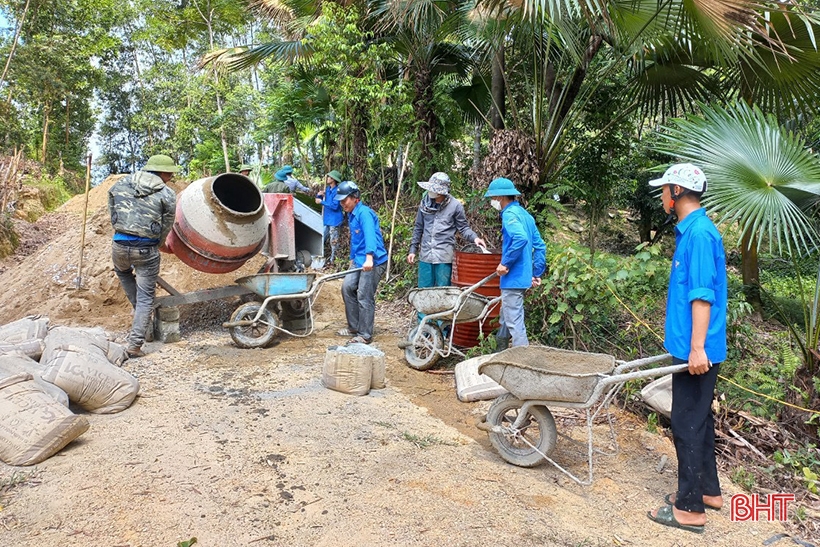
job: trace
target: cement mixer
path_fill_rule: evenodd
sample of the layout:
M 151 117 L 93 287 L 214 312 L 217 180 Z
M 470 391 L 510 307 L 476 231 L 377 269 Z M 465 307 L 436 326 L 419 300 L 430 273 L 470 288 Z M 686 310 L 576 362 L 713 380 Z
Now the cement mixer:
M 264 249 L 269 258 L 264 271 L 301 271 L 314 264 L 314 259 L 322 262 L 323 248 L 323 226 L 321 215 L 297 200 L 290 194 L 263 194 L 250 179 L 240 174 L 227 173 L 194 181 L 178 195 L 175 222 L 164 246 L 187 265 L 201 272 L 220 274 L 234 271 Z
M 300 272 L 310 267 L 319 268 L 324 265 L 323 221 L 320 214 L 288 194 L 263 193 L 250 179 L 240 174 L 227 173 L 195 181 L 178 194 L 175 223 L 161 250 L 175 254 L 183 263 L 198 271 L 219 274 L 235 271 L 259 252 L 263 252 L 269 258 L 259 273 Z M 248 288 L 237 285 L 180 293 L 159 276 L 157 283 L 170 294 L 155 298 L 154 338 L 165 343 L 180 340 L 178 306 L 253 293 Z M 291 315 L 291 325 L 295 328 L 310 319 L 304 305 L 295 301 L 288 304 Z

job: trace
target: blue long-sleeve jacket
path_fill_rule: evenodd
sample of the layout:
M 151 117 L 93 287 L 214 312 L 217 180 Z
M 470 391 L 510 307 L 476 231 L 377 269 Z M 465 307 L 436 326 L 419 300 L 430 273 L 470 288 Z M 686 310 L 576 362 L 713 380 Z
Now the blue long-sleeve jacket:
M 501 264 L 508 268 L 509 272 L 500 278 L 500 289 L 526 289 L 532 287 L 532 277 L 540 277 L 544 274 L 546 267 L 546 245 L 538 230 L 533 218 L 517 201 L 513 201 L 501 211 L 502 225 L 502 253 Z
M 348 218 L 350 233 L 350 257 L 356 267 L 361 267 L 366 259 L 367 254 L 372 254 L 374 266 L 387 262 L 387 254 L 377 215 L 372 209 L 359 202 L 353 210 L 349 213 Z
M 321 201 L 321 205 L 323 206 L 323 224 L 326 226 L 339 226 L 343 223 L 344 217 L 340 201 L 335 200 L 338 190 L 338 186 L 331 187 L 326 185 L 324 197 Z

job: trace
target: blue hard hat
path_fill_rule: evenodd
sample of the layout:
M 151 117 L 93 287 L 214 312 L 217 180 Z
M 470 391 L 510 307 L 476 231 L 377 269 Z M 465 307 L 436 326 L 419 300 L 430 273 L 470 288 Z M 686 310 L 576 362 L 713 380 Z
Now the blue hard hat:
M 275 173 L 274 176 L 277 180 L 281 181 L 285 181 L 287 177 L 288 173 L 283 170 L 285 169 L 281 169 Z
M 352 195 L 354 198 L 358 198 L 360 196 L 360 192 L 358 186 L 355 182 L 351 181 L 342 181 L 337 187 L 337 193 L 335 197 L 335 201 L 341 201 L 348 197 Z
M 514 184 L 510 179 L 504 178 L 495 178 L 490 184 L 488 189 L 484 195 L 484 198 L 487 198 L 501 196 L 519 196 L 521 193 L 516 189 Z

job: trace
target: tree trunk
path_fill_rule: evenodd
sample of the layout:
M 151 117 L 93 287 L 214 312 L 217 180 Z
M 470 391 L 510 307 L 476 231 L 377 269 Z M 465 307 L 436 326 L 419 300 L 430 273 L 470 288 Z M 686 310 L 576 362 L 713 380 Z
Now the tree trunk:
M 433 107 L 434 93 L 432 75 L 428 67 L 424 66 L 420 67 L 416 66 L 413 74 L 414 86 L 414 93 L 413 105 L 417 126 L 417 138 L 421 149 L 419 158 L 423 170 L 432 172 L 437 170 L 433 160 L 437 137 L 438 119 Z
M 11 61 L 15 52 L 24 21 L 30 4 L 30 0 L 27 0 L 23 11 L 17 26 L 10 51 L 2 75 L 0 75 L 0 88 L 1 88 L 6 78 Z
M 47 149 L 49 132 L 48 131 L 50 120 L 50 105 L 47 105 L 44 109 L 44 119 L 42 136 L 42 140 L 41 157 L 40 159 L 41 163 L 45 164 L 47 159 Z
M 353 167 L 354 179 L 357 183 L 361 184 L 366 181 L 367 167 L 368 143 L 367 131 L 368 123 L 368 115 L 365 105 L 357 104 L 353 108 L 352 116 L 353 128 L 352 126 L 353 140 Z
M 504 119 L 506 115 L 505 100 L 506 93 L 504 76 L 505 70 L 505 52 L 503 42 L 494 55 L 492 63 L 492 69 L 491 92 L 493 104 L 491 112 L 491 123 L 494 130 L 504 129 Z
M 747 301 L 753 308 L 758 315 L 762 310 L 762 304 L 760 292 L 758 251 L 756 239 L 748 231 L 743 237 L 741 243 L 741 270 L 745 296 Z
M 68 147 L 70 135 L 70 96 L 66 95 L 66 109 L 65 132 L 65 143 L 66 147 Z
M 478 172 L 481 166 L 481 147 L 482 125 L 482 121 L 477 121 L 475 125 L 473 147 L 473 162 L 472 171 Z

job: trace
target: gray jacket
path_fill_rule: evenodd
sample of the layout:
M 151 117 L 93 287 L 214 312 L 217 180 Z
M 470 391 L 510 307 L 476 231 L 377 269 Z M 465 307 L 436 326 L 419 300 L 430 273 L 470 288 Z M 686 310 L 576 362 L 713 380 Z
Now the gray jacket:
M 174 222 L 176 203 L 176 193 L 165 184 L 160 177 L 145 171 L 139 171 L 120 180 L 112 186 L 108 193 L 108 203 L 112 226 L 118 232 L 163 241 L 170 231 Z
M 447 196 L 441 204 L 436 203 L 426 195 L 422 199 L 416 217 L 410 248 L 410 254 L 419 254 L 419 261 L 436 264 L 453 262 L 456 232 L 472 243 L 478 236 L 468 225 L 463 206 L 459 201 L 451 196 Z M 420 252 L 417 252 L 420 244 Z

